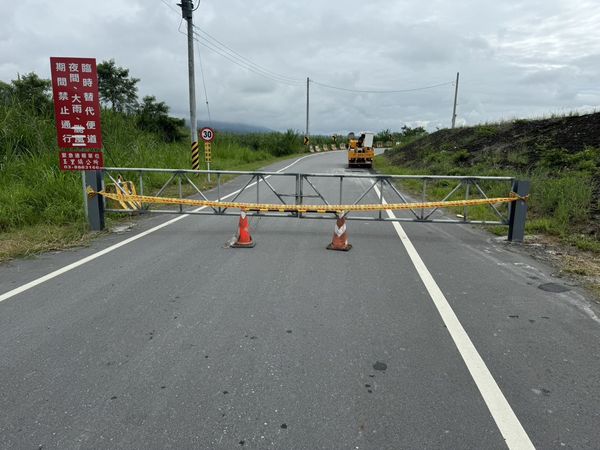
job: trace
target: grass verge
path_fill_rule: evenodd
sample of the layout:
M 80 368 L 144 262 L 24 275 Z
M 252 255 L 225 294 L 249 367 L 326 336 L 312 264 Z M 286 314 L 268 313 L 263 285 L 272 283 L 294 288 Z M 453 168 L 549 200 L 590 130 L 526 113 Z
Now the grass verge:
M 403 166 L 395 164 L 384 155 L 376 157 L 375 166 L 380 173 L 426 175 L 433 174 L 472 175 L 503 175 L 532 180 L 532 188 L 526 225 L 526 238 L 524 248 L 534 257 L 550 264 L 556 268 L 560 274 L 576 279 L 593 293 L 600 303 L 600 240 L 598 240 L 598 223 L 589 220 L 590 211 L 593 207 L 593 180 L 590 173 L 584 170 L 556 171 L 551 174 L 543 170 L 535 170 L 525 173 L 515 171 L 496 169 L 491 173 L 481 166 L 467 167 L 456 166 L 455 161 L 446 160 L 446 156 L 437 154 L 435 164 L 423 167 Z M 427 196 L 428 200 L 441 200 L 452 187 L 442 182 L 431 182 L 428 186 Z M 399 187 L 420 200 L 422 193 L 422 181 L 403 181 Z M 488 207 L 469 208 L 469 218 L 484 220 L 494 219 L 493 214 Z M 484 188 L 489 197 L 506 196 L 510 189 L 510 185 L 497 185 L 488 190 Z M 485 229 L 498 236 L 507 236 L 507 226 L 487 226 Z M 461 209 L 447 208 L 448 213 L 462 214 Z M 464 190 L 459 190 L 454 198 L 464 198 Z M 501 209 L 506 212 L 506 205 Z
M 65 203 L 70 207 L 75 203 L 71 212 L 77 219 L 72 223 L 65 223 L 53 224 L 46 221 L 11 229 L 0 233 L 0 263 L 19 257 L 30 257 L 46 252 L 66 249 L 88 245 L 97 232 L 90 232 L 87 227 L 81 199 L 81 174 L 62 174 L 58 171 L 57 175 L 64 175 L 68 178 L 73 178 L 72 183 L 79 196 L 78 201 Z M 257 160 L 248 162 L 243 159 L 216 160 L 214 165 L 223 170 L 254 171 L 271 164 L 306 155 L 301 152 L 289 155 L 276 157 L 269 154 L 262 156 Z M 131 220 L 131 216 L 120 214 L 107 214 L 107 229 L 125 220 Z M 215 186 L 216 182 L 209 183 L 205 181 L 197 185 L 200 189 L 205 190 Z M 188 185 L 183 194 L 191 195 L 196 192 Z M 231 175 L 222 177 L 222 182 L 226 182 L 235 176 Z M 157 188 L 157 183 L 147 188 Z
M 96 233 L 89 232 L 84 223 L 79 223 L 70 225 L 51 225 L 41 224 L 24 227 L 20 229 L 0 233 L 0 263 L 18 257 L 30 257 L 45 252 L 61 250 L 87 245 Z

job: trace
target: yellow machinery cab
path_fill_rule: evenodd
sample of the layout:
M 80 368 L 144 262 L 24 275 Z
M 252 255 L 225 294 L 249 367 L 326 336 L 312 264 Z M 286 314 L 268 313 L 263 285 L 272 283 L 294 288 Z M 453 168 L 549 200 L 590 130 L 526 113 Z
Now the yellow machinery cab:
M 373 141 L 374 139 L 374 133 L 365 131 L 359 133 L 358 139 L 353 133 L 349 133 L 348 158 L 348 167 L 372 167 L 374 155 Z

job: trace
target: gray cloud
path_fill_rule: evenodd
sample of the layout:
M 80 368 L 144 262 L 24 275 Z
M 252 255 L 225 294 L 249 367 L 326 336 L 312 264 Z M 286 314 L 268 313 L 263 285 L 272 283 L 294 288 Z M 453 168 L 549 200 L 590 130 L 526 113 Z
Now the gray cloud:
M 303 129 L 305 116 L 305 82 L 307 75 L 318 82 L 354 89 L 407 89 L 453 80 L 457 71 L 461 72 L 458 113 L 459 123 L 469 124 L 517 117 L 538 116 L 562 111 L 595 109 L 600 103 L 600 90 L 596 87 L 600 72 L 600 10 L 593 0 L 524 0 L 497 2 L 491 0 L 431 1 L 426 4 L 412 0 L 359 2 L 355 0 L 287 2 L 268 0 L 258 3 L 241 0 L 203 0 L 195 16 L 195 24 L 230 47 L 270 71 L 298 80 L 297 85 L 282 84 L 251 72 L 200 46 L 202 61 L 212 116 L 215 120 L 247 122 L 275 129 Z M 186 37 L 180 33 L 181 16 L 175 0 L 166 0 L 171 9 L 160 0 L 105 0 L 101 2 L 25 0 L 4 5 L 0 26 L 0 80 L 7 81 L 30 70 L 49 77 L 49 56 L 89 56 L 101 61 L 112 57 L 140 80 L 140 95 L 154 95 L 168 104 L 174 114 L 184 117 L 188 114 Z M 337 91 L 313 84 L 311 88 L 311 131 L 323 133 L 368 129 L 400 128 L 404 123 L 431 127 L 449 127 L 454 87 L 444 86 L 430 90 L 398 94 L 366 94 Z M 198 117 L 207 117 L 199 65 L 197 69 Z

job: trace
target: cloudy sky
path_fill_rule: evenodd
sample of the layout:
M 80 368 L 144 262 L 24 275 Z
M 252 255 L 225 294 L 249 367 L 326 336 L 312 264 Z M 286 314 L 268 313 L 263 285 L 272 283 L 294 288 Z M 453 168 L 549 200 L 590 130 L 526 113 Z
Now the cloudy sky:
M 202 0 L 194 17 L 199 42 L 195 58 L 201 57 L 212 120 L 255 124 L 278 130 L 290 129 L 305 130 L 306 77 L 310 77 L 311 133 L 324 133 L 366 130 L 398 129 L 403 125 L 423 125 L 431 130 L 450 126 L 456 72 L 460 72 L 457 123 L 470 125 L 483 122 L 600 109 L 600 8 L 596 0 L 460 0 L 450 1 L 382 0 L 307 0 L 294 2 L 278 0 Z M 3 1 L 0 21 L 0 80 L 8 81 L 20 74 L 33 71 L 49 79 L 49 56 L 95 57 L 99 61 L 114 58 L 118 65 L 129 68 L 132 76 L 140 78 L 139 95 L 154 95 L 168 104 L 174 116 L 188 116 L 187 47 L 185 28 L 176 0 L 33 0 Z M 197 60 L 197 96 L 199 120 L 207 119 L 204 89 Z M 344 89 L 371 91 L 400 91 L 445 84 L 431 89 L 392 93 L 366 93 L 327 88 L 323 84 Z

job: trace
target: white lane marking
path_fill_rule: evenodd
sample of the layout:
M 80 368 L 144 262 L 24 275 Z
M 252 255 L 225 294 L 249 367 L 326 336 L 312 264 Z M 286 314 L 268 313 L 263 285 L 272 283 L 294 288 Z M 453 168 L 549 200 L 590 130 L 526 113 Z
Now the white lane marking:
M 41 284 L 78 267 L 98 258 L 117 249 L 185 218 L 191 216 L 188 214 L 184 214 L 127 239 L 79 260 L 32 281 L 0 295 L 0 302 L 1 302 Z M 284 171 L 306 158 L 312 156 L 317 156 L 317 154 L 311 154 L 299 158 L 290 164 L 277 171 L 279 173 Z M 237 190 L 221 198 L 226 199 L 235 195 L 241 191 Z M 194 210 L 195 213 L 207 207 L 201 207 Z M 252 182 L 247 188 L 254 186 L 257 182 Z M 269 178 L 270 176 L 264 177 Z
M 426 266 L 399 222 L 392 222 L 395 229 L 421 279 L 434 303 L 443 321 L 480 392 L 509 449 L 535 449 L 527 434 L 493 377 L 444 295 Z M 397 218 L 392 210 L 385 210 L 389 218 Z M 374 189 L 378 197 L 382 194 L 375 185 Z M 386 200 L 382 197 L 382 203 L 387 204 Z

